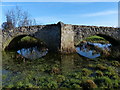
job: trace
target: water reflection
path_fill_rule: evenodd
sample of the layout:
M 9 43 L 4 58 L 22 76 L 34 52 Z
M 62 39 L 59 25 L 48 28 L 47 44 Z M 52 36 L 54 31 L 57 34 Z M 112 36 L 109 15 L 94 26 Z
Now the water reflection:
M 91 58 L 96 58 L 100 56 L 101 56 L 101 54 L 100 49 L 109 51 L 110 49 L 111 44 L 104 44 L 98 43 L 84 42 L 85 43 L 81 43 L 78 48 L 77 46 L 76 49 L 77 53 L 85 57 L 89 58 L 93 59 Z M 44 47 L 41 48 L 37 46 L 33 47 L 27 48 L 23 48 L 17 51 L 17 53 L 18 53 L 24 57 L 29 59 L 33 60 L 43 57 L 41 56 L 45 56 L 48 52 L 48 49 Z
M 110 51 L 111 44 L 107 44 L 95 43 L 88 42 L 88 44 L 89 44 L 100 47 L 101 48 L 105 49 L 109 49 Z
M 26 58 L 31 59 L 32 60 L 37 59 L 41 57 L 46 55 L 48 53 L 48 49 L 46 48 L 40 48 L 36 46 L 35 47 L 25 48 L 23 48 L 17 51 L 17 53 L 18 53 Z
M 21 82 L 31 82 L 34 86 L 34 84 L 38 85 L 35 80 L 39 80 L 40 77 L 50 77 L 50 78 L 55 75 L 62 74 L 62 75 L 68 77 L 66 76 L 70 73 L 73 73 L 81 71 L 82 68 L 88 67 L 88 65 L 95 65 L 99 63 L 101 64 L 103 63 L 104 65 L 104 60 L 102 62 L 98 60 L 97 63 L 95 60 L 95 62 L 88 59 L 84 59 L 84 58 L 79 56 L 77 53 L 73 54 L 63 55 L 65 54 L 48 53 L 45 57 L 35 60 L 31 61 L 29 60 L 25 63 L 20 63 L 18 64 L 16 60 L 14 60 L 13 56 L 14 54 L 9 52 L 7 53 L 3 53 L 3 75 L 7 77 L 3 79 L 3 86 L 9 85 L 9 84 L 13 83 L 13 85 L 20 81 Z M 34 55 L 32 54 L 34 53 L 30 53 L 36 51 L 38 55 L 39 54 L 45 51 L 41 49 L 36 47 L 26 49 L 22 49 L 18 51 L 16 51 L 22 55 L 23 55 L 27 53 L 29 57 L 30 54 Z M 86 53 L 90 51 L 91 48 L 89 48 L 87 52 L 87 48 L 88 46 L 83 45 L 83 46 L 76 48 L 77 49 L 82 51 L 82 50 L 86 49 Z M 27 81 L 28 77 L 30 81 Z M 93 50 L 93 49 L 91 50 L 92 52 Z M 34 58 L 31 56 L 30 56 L 30 57 Z M 105 62 L 109 62 L 107 61 L 105 61 Z M 42 82 L 45 83 L 47 82 Z M 93 55 L 95 55 L 94 53 Z
M 76 49 L 77 53 L 78 53 L 83 56 L 88 58 L 92 58 L 90 59 L 95 58 L 96 58 L 102 55 L 100 54 L 101 52 L 97 50 L 99 48 L 103 50 L 105 50 L 109 51 L 111 46 L 111 44 L 104 44 L 98 43 L 84 42 L 86 43 L 81 43 L 79 47 L 76 47 Z
M 85 57 L 91 58 L 95 58 L 100 56 L 100 53 L 96 54 L 92 52 L 95 52 L 93 50 L 89 50 L 89 52 L 87 48 L 81 50 L 80 47 L 77 47 L 76 49 L 79 54 Z
M 74 63 L 75 57 L 78 55 L 76 54 L 72 54 L 70 55 L 61 55 L 61 62 L 62 74 L 66 74 L 73 71 L 74 67 Z

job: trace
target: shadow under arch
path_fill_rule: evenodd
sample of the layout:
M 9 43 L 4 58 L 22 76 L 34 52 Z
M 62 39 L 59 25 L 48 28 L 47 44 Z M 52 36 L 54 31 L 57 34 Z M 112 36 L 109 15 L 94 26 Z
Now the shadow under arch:
M 46 47 L 47 47 L 46 43 L 43 41 L 42 41 L 39 39 L 31 35 L 27 35 L 26 34 L 22 35 L 19 35 L 13 38 L 8 45 L 8 46 L 5 47 L 5 51 L 13 50 L 17 50 L 21 48 L 19 48 L 20 44 L 18 42 L 23 38 L 27 36 L 34 38 L 39 42 L 43 42 Z
M 119 42 L 110 36 L 102 34 L 95 34 L 98 36 L 102 37 L 106 40 L 110 42 L 113 46 L 115 46 L 119 45 Z

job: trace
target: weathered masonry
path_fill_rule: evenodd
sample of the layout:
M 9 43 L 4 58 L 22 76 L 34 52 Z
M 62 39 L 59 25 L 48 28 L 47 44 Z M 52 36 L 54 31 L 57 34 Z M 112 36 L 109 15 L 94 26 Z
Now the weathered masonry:
M 56 23 L 58 24 L 45 25 L 27 26 L 23 27 L 19 27 L 12 30 L 3 30 L 2 33 L 2 42 L 3 50 L 5 50 L 7 48 L 15 48 L 16 45 L 17 47 L 17 41 L 26 36 L 30 36 L 41 40 L 46 43 L 46 44 L 50 51 L 52 51 L 64 53 L 69 53 L 76 52 L 75 47 L 79 42 L 87 37 L 94 35 L 97 35 L 103 37 L 107 40 L 111 42 L 114 45 L 118 45 L 120 42 L 120 28 L 106 27 L 89 26 L 73 25 L 69 24 L 65 24 L 61 22 Z

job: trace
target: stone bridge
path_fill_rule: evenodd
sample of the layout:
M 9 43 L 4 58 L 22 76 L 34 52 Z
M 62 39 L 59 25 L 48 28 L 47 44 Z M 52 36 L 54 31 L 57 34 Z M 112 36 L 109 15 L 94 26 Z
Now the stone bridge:
M 88 26 L 77 25 L 65 24 L 61 22 L 56 23 L 58 24 L 42 25 L 31 26 L 19 27 L 12 30 L 3 30 L 2 33 L 2 49 L 4 50 L 8 48 L 15 48 L 17 46 L 17 42 L 22 38 L 26 36 L 30 36 L 41 40 L 46 43 L 47 47 L 48 47 L 49 51 L 53 51 L 65 53 L 71 53 L 76 51 L 75 48 L 75 44 L 76 46 L 79 42 L 87 37 L 94 35 L 97 35 L 103 37 L 107 40 L 111 42 L 114 45 L 118 45 L 120 42 L 120 28 L 106 27 Z

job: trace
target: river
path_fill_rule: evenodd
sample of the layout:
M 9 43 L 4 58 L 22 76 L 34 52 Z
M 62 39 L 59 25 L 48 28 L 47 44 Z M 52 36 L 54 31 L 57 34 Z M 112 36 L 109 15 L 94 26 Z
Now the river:
M 98 65 L 100 64 L 107 67 L 114 67 L 111 65 L 111 61 L 107 60 L 106 61 L 99 58 L 102 55 L 100 51 L 99 53 L 98 50 L 93 48 L 93 46 L 97 46 L 99 48 L 104 49 L 102 50 L 107 49 L 109 52 L 110 50 L 111 44 L 107 44 L 93 43 L 87 42 L 87 44 L 85 43 L 81 44 L 81 45 L 76 47 L 76 49 L 77 53 L 73 54 L 69 54 L 67 55 L 61 54 L 49 53 L 49 50 L 46 48 L 40 49 L 37 46 L 28 48 L 23 48 L 15 52 L 3 52 L 3 67 L 2 71 L 3 77 L 3 86 L 5 87 L 11 85 L 16 85 L 17 82 L 23 82 L 30 83 L 34 86 L 39 86 L 37 81 L 36 84 L 34 78 L 38 78 L 43 77 L 50 78 L 57 77 L 53 75 L 62 75 L 66 77 L 66 79 L 69 74 L 77 71 L 78 72 L 85 68 L 89 69 L 94 73 L 95 73 L 95 69 L 88 68 L 88 66 L 98 67 L 94 65 Z M 116 69 L 117 71 L 118 73 L 118 69 Z M 87 76 L 90 77 L 92 76 Z M 56 80 L 55 78 L 54 80 Z

